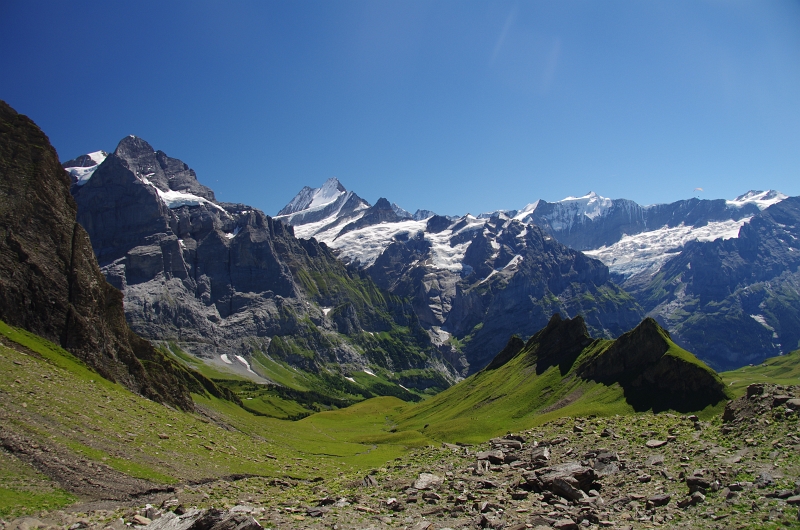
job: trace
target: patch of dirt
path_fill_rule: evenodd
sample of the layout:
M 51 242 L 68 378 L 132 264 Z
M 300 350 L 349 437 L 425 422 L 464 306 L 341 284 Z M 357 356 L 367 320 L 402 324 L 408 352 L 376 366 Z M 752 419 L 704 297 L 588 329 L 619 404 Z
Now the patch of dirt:
M 159 485 L 146 480 L 131 477 L 115 470 L 107 465 L 83 459 L 62 446 L 33 441 L 22 434 L 13 431 L 13 425 L 5 414 L 0 413 L 0 447 L 24 462 L 28 463 L 69 492 L 89 500 L 129 500 L 150 494 L 171 492 L 175 489 L 170 486 Z
M 583 389 L 578 388 L 557 402 L 539 411 L 539 414 L 545 414 L 559 409 L 569 405 L 579 399 L 583 394 Z

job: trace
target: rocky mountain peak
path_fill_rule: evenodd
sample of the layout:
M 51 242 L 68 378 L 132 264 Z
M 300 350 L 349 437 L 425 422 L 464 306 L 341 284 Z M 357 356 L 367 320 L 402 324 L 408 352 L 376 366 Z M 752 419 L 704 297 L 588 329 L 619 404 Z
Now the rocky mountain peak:
M 193 407 L 187 385 L 199 384 L 213 390 L 214 385 L 203 377 L 183 370 L 131 331 L 125 319 L 121 294 L 105 281 L 99 268 L 87 233 L 76 220 L 76 204 L 70 195 L 70 182 L 46 136 L 32 121 L 0 100 L 0 217 L 0 229 L 5 235 L 0 242 L 0 318 L 11 325 L 25 328 L 67 349 L 103 376 L 151 399 L 189 409 Z
M 390 210 L 394 211 L 390 202 L 385 198 L 382 197 L 378 199 L 378 200 L 372 208 L 375 210 Z
M 128 135 L 119 142 L 113 154 L 123 159 L 132 160 L 155 153 L 155 151 L 149 143 L 143 139 L 132 135 Z
M 541 373 L 551 366 L 558 365 L 563 375 L 568 372 L 581 352 L 591 341 L 586 324 L 582 316 L 578 315 L 573 318 L 562 319 L 559 313 L 554 313 L 544 328 L 531 337 L 526 344 L 526 350 L 536 355 L 537 373 Z
M 121 140 L 112 156 L 120 161 L 138 178 L 144 182 L 154 186 L 163 192 L 178 192 L 185 193 L 211 201 L 215 200 L 214 194 L 212 190 L 198 182 L 195 172 L 186 164 L 180 160 L 168 156 L 162 151 L 157 151 L 146 141 L 133 135 L 129 135 Z
M 327 179 L 321 188 L 324 193 L 331 191 L 342 192 L 346 192 L 346 189 L 336 177 L 332 177 Z

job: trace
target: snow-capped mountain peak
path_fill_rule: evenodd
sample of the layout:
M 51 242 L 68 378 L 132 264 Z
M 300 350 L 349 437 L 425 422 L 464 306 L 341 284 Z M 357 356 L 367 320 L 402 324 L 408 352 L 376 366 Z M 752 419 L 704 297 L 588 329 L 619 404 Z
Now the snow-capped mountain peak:
M 322 208 L 334 202 L 348 191 L 343 186 L 336 177 L 331 177 L 319 188 L 311 188 L 307 186 L 302 189 L 295 198 L 278 213 L 278 216 L 293 214 L 305 210 L 312 210 Z
M 85 185 L 91 178 L 97 168 L 108 156 L 107 152 L 100 150 L 79 157 L 68 162 L 68 166 L 64 168 L 73 178 L 75 183 L 79 186 Z
M 568 208 L 573 212 L 594 219 L 604 214 L 604 212 L 611 208 L 613 204 L 611 199 L 603 197 L 592 191 L 581 197 L 568 197 L 557 202 Z
M 753 204 L 762 210 L 787 198 L 788 196 L 778 191 L 774 190 L 760 191 L 752 190 L 739 196 L 735 199 L 726 201 L 726 205 L 740 208 L 748 204 Z

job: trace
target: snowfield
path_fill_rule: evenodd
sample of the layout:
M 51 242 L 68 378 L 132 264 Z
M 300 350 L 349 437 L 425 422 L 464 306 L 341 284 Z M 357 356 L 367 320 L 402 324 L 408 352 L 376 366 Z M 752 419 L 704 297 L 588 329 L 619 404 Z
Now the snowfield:
M 709 222 L 706 226 L 698 227 L 681 225 L 672 228 L 668 227 L 624 237 L 615 244 L 584 252 L 585 254 L 598 259 L 608 266 L 612 273 L 621 274 L 625 279 L 650 269 L 654 272 L 670 259 L 679 253 L 684 245 L 693 240 L 704 241 L 737 238 L 741 227 L 752 218 L 748 217 L 738 221 Z

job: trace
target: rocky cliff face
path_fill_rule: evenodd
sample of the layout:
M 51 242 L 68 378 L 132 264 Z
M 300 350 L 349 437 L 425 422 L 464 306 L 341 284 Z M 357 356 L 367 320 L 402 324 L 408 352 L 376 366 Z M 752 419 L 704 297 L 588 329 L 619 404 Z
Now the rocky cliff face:
M 147 338 L 175 346 L 206 361 L 253 378 L 270 378 L 275 361 L 313 372 L 361 369 L 373 363 L 394 372 L 410 369 L 432 369 L 452 378 L 452 369 L 434 350 L 407 302 L 382 292 L 359 273 L 349 272 L 324 245 L 295 238 L 292 228 L 246 205 L 215 202 L 213 192 L 197 182 L 195 174 L 184 163 L 155 150 L 141 138 L 127 137 L 96 169 L 90 179 L 73 184 L 72 192 L 78 204 L 78 220 L 87 229 L 104 275 L 125 294 L 126 315 L 132 327 Z M 319 202 L 325 207 L 343 208 L 354 199 L 333 186 Z M 312 203 L 315 197 L 299 197 L 297 208 Z
M 168 403 L 186 409 L 193 408 L 189 390 L 200 391 L 204 385 L 216 392 L 213 383 L 174 364 L 130 330 L 125 320 L 121 294 L 105 281 L 97 264 L 88 235 L 76 220 L 76 205 L 70 194 L 70 178 L 59 164 L 57 154 L 42 131 L 28 118 L 17 113 L 4 102 L 0 102 L 0 319 L 12 325 L 24 328 L 64 347 L 101 374 L 151 399 Z

